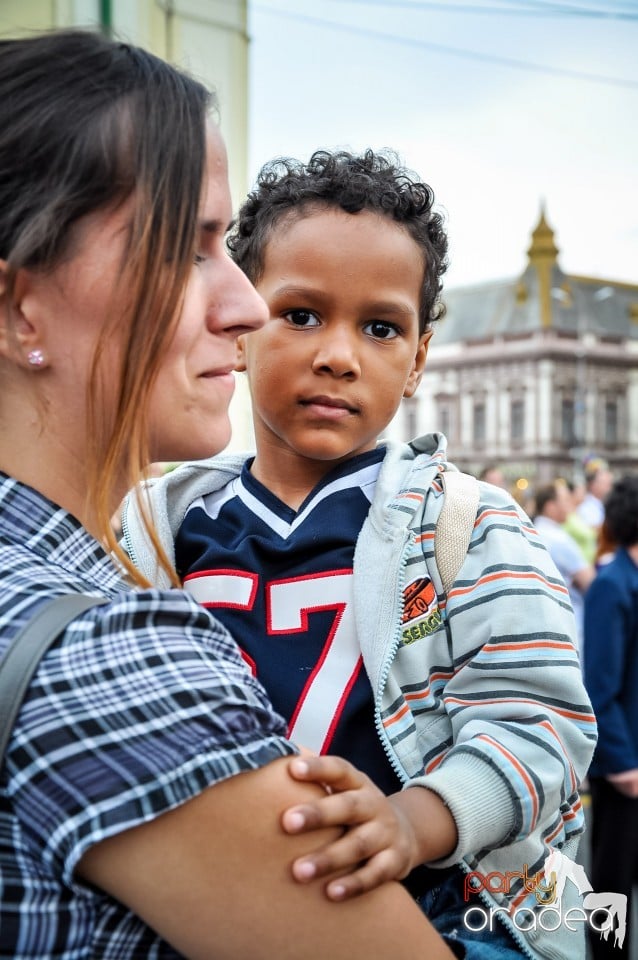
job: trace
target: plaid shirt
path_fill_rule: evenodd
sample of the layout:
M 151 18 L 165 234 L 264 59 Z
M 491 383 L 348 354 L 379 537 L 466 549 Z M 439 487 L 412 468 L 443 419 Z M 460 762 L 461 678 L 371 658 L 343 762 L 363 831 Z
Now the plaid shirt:
M 0 774 L 0 958 L 15 960 L 71 960 L 178 957 L 174 950 L 120 903 L 82 883 L 73 873 L 79 860 L 93 844 L 149 820 L 195 796 L 212 783 L 295 751 L 284 738 L 285 724 L 271 709 L 262 688 L 252 679 L 227 632 L 203 608 L 181 591 L 131 591 L 108 555 L 71 515 L 56 507 L 37 492 L 0 474 L 0 656 L 18 630 L 49 597 L 76 591 L 106 595 L 112 602 L 81 614 L 45 656 L 25 698 Z

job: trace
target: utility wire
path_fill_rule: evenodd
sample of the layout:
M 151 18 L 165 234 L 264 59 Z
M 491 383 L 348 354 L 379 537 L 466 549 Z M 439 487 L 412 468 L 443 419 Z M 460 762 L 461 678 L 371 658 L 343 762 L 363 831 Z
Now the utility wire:
M 575 0 L 564 0 L 560 3 L 555 0 L 500 0 L 502 2 L 519 6 L 530 6 L 551 11 L 558 8 L 564 10 L 587 14 L 592 11 L 592 3 L 596 13 L 608 14 L 608 12 L 617 13 L 631 12 L 635 15 L 638 11 L 638 3 L 634 0 L 616 0 L 615 4 L 616 10 L 609 11 L 610 4 L 606 3 L 602 5 L 592 0 L 588 0 L 589 5 L 584 7 L 582 3 L 575 2 Z M 629 11 L 621 9 L 629 7 Z
M 487 63 L 583 81 L 614 86 L 637 89 L 638 81 L 612 77 L 538 64 L 513 58 L 497 56 L 448 46 L 426 41 L 378 32 L 370 29 L 290 12 L 253 2 L 252 8 L 267 14 L 294 20 L 315 27 L 334 29 L 361 37 L 389 42 L 446 55 L 455 56 Z
M 438 10 L 448 13 L 479 14 L 514 16 L 553 17 L 578 17 L 600 19 L 615 19 L 631 21 L 638 21 L 638 11 L 633 13 L 620 10 L 596 9 L 579 6 L 568 6 L 564 4 L 533 2 L 533 0 L 523 0 L 524 5 L 518 4 L 515 8 L 504 6 L 477 6 L 470 4 L 431 2 L 427 0 L 345 0 L 349 4 L 383 7 L 389 10 L 398 7 L 419 10 Z M 344 0 L 337 0 L 342 5 Z

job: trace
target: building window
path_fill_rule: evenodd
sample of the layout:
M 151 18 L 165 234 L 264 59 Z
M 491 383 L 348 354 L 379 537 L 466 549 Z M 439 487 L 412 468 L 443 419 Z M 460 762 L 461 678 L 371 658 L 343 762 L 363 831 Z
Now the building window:
M 616 399 L 607 399 L 605 403 L 604 420 L 604 442 L 607 447 L 616 447 L 618 443 L 618 403 Z
M 450 433 L 450 413 L 448 405 L 444 405 L 439 408 L 438 428 L 447 438 Z
M 572 447 L 576 444 L 575 403 L 573 398 L 563 398 L 561 404 L 561 442 L 568 447 Z
M 512 446 L 517 447 L 522 446 L 524 440 L 525 426 L 525 404 L 523 399 L 516 399 L 511 401 L 510 410 L 510 438 Z
M 451 400 L 447 397 L 441 397 L 437 399 L 437 410 L 436 429 L 444 434 L 449 439 L 450 437 L 452 424 L 451 409 Z
M 486 439 L 486 412 L 485 403 L 481 402 L 474 403 L 473 414 L 473 438 L 475 447 L 484 447 Z

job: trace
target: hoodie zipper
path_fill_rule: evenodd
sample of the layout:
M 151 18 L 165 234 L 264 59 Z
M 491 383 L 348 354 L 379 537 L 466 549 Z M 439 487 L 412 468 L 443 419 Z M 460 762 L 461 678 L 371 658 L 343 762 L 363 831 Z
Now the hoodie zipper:
M 397 608 L 393 612 L 392 622 L 396 625 L 391 645 L 387 653 L 383 669 L 380 675 L 375 696 L 375 708 L 374 713 L 377 732 L 384 751 L 392 768 L 402 783 L 407 783 L 409 778 L 399 761 L 381 719 L 381 699 L 392 665 L 393 661 L 401 642 L 401 625 L 404 608 L 404 595 L 405 571 L 407 564 L 407 549 L 414 538 L 413 534 L 409 533 L 401 555 L 401 560 L 398 575 L 398 594 L 399 598 Z
M 392 642 L 387 654 L 383 670 L 380 675 L 375 698 L 375 722 L 379 738 L 389 762 L 398 777 L 404 785 L 409 779 L 399 761 L 381 720 L 381 697 L 395 656 L 401 641 L 401 626 L 404 609 L 404 588 L 408 549 L 415 539 L 415 535 L 409 531 L 402 553 L 398 576 L 398 606 L 393 612 L 393 622 L 396 626 Z M 532 952 L 523 935 L 516 928 L 513 922 L 507 923 L 500 919 L 499 913 L 496 920 L 506 928 L 525 956 L 531 960 L 538 960 L 538 954 Z M 491 902 L 485 891 L 481 890 L 476 892 L 479 898 L 489 910 L 498 905 L 495 901 Z M 462 859 L 458 865 L 467 872 L 471 872 L 469 867 Z
M 135 566 L 139 568 L 139 562 L 137 557 L 133 548 L 127 517 L 128 511 L 126 507 L 122 511 L 121 521 L 122 533 L 121 542 L 125 551 Z

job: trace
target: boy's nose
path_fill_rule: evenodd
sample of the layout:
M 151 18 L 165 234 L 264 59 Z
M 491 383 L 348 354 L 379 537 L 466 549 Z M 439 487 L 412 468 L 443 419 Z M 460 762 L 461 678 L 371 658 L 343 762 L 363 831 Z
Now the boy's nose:
M 338 377 L 346 377 L 355 378 L 360 376 L 361 370 L 354 336 L 347 331 L 326 329 L 325 333 L 322 337 L 315 354 L 312 365 L 315 372 L 326 372 Z

